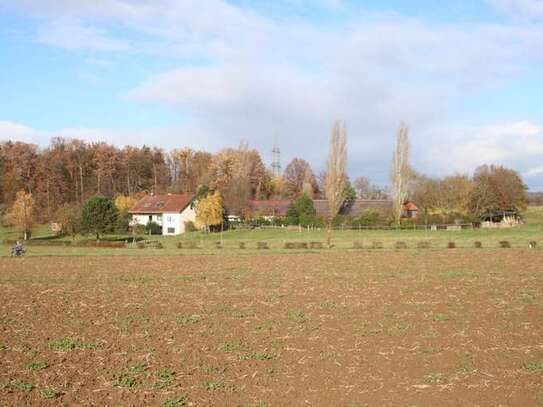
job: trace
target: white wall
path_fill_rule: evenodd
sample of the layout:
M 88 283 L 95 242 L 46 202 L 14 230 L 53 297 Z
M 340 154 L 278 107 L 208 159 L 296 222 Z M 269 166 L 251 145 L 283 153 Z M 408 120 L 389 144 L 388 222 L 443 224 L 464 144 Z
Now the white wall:
M 188 221 L 196 222 L 196 211 L 188 206 L 183 212 L 179 213 L 174 212 L 170 213 L 156 214 L 133 214 L 132 217 L 133 221 L 138 224 L 145 225 L 149 222 L 149 216 L 152 216 L 152 220 L 161 226 L 163 235 L 178 235 L 185 232 L 185 222 Z M 167 231 L 173 227 L 173 232 Z
M 196 213 L 194 209 L 190 207 L 190 204 L 180 215 L 180 228 L 181 232 L 179 233 L 185 233 L 185 226 L 184 222 L 191 221 L 195 224 L 196 224 Z
M 162 226 L 163 219 L 163 215 L 161 214 L 133 214 L 132 217 L 133 221 L 141 225 L 142 225 L 146 226 L 150 219 L 149 217 L 151 216 L 151 220 Z

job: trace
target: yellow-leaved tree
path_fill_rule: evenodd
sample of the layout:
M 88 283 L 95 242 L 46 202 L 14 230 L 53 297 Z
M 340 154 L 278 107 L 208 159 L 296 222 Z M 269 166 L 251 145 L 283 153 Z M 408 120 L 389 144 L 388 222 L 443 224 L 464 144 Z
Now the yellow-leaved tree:
M 220 193 L 217 191 L 199 200 L 196 206 L 196 221 L 199 226 L 203 226 L 207 232 L 210 226 L 221 225 L 223 222 L 223 218 L 224 214 L 222 197 Z
M 119 212 L 122 213 L 128 212 L 130 209 L 132 207 L 138 202 L 139 198 L 135 196 L 130 196 L 118 195 L 115 199 L 115 205 Z
M 23 233 L 25 240 L 29 239 L 32 226 L 36 223 L 36 209 L 34 200 L 31 193 L 27 193 L 24 191 L 19 191 L 16 195 L 16 199 L 13 205 L 7 213 L 6 218 L 7 223 L 14 226 L 19 231 Z

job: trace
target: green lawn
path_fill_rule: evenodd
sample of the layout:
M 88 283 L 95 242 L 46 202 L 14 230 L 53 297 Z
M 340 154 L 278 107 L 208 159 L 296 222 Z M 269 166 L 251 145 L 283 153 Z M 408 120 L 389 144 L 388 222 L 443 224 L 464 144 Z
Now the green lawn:
M 217 233 L 208 233 L 196 232 L 174 237 L 152 236 L 138 236 L 142 238 L 163 244 L 161 249 L 153 248 L 149 244 L 144 250 L 133 247 L 122 249 L 52 247 L 30 246 L 29 255 L 140 255 L 153 253 L 164 255 L 177 255 L 190 252 L 239 254 L 243 252 L 251 253 L 255 251 L 257 242 L 267 242 L 271 251 L 283 251 L 284 242 L 326 242 L 326 231 L 278 227 L 274 228 L 234 230 Z M 501 241 L 509 241 L 512 247 L 527 247 L 530 241 L 535 241 L 543 247 L 543 207 L 531 207 L 525 214 L 525 224 L 514 228 L 492 229 L 478 229 L 457 231 L 403 230 L 337 230 L 333 232 L 333 250 L 352 249 L 355 242 L 367 248 L 375 242 L 381 242 L 385 250 L 395 248 L 396 241 L 404 241 L 409 248 L 416 248 L 420 241 L 428 242 L 433 249 L 446 248 L 449 242 L 454 242 L 458 248 L 472 248 L 475 241 L 480 241 L 484 248 L 498 248 Z M 33 237 L 38 238 L 51 237 L 48 225 L 40 225 L 33 230 Z M 201 248 L 199 250 L 177 249 L 178 241 L 193 241 Z M 15 239 L 19 235 L 11 229 L 0 228 L 0 239 Z M 109 235 L 104 238 L 108 240 L 131 239 L 130 235 Z M 0 248 L 0 255 L 9 255 L 9 247 Z M 92 240 L 91 236 L 77 236 L 75 240 Z M 222 242 L 222 251 L 217 250 L 215 242 Z M 238 249 L 241 242 L 245 242 L 246 250 Z M 57 240 L 71 240 L 71 237 L 62 237 Z

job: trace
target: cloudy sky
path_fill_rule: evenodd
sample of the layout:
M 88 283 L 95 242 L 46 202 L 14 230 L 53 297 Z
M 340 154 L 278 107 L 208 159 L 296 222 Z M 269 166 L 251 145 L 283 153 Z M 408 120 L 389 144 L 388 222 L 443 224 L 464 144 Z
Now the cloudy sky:
M 330 130 L 335 119 L 344 119 L 348 128 L 350 176 L 366 175 L 378 183 L 386 184 L 395 134 L 401 120 L 409 124 L 413 164 L 419 170 L 435 176 L 471 171 L 482 163 L 499 163 L 518 169 L 533 190 L 543 190 L 543 0 L 207 0 L 0 0 L 0 139 L 32 142 L 45 146 L 53 135 L 119 144 L 156 145 L 167 149 L 188 145 L 213 151 L 238 145 L 243 137 L 269 162 L 274 141 L 281 147 L 283 167 L 294 156 L 306 157 L 318 171 L 325 163 Z

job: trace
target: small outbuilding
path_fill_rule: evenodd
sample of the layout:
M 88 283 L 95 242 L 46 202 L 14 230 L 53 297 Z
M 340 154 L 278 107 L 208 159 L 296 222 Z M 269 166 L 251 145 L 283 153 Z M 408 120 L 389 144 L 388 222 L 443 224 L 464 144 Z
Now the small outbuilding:
M 195 199 L 195 195 L 168 194 L 166 195 L 150 195 L 145 197 L 139 201 L 131 208 L 129 212 L 132 216 L 133 224 L 146 225 L 150 222 L 154 222 L 161 226 L 163 235 L 177 235 L 185 233 L 185 222 L 196 222 L 196 212 L 192 205 Z
M 402 212 L 402 217 L 407 218 L 417 218 L 418 212 L 418 207 L 411 201 L 407 201 L 404 203 L 403 214 Z

